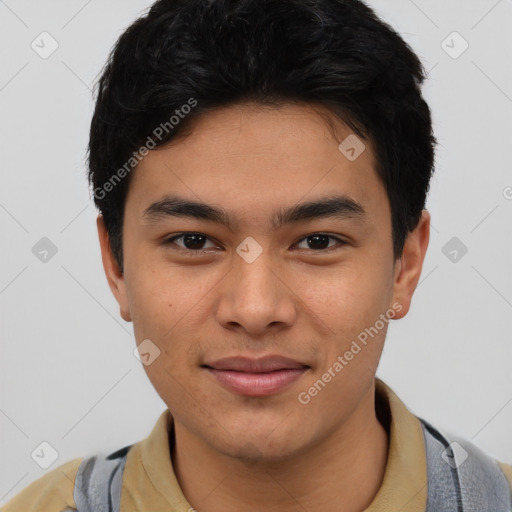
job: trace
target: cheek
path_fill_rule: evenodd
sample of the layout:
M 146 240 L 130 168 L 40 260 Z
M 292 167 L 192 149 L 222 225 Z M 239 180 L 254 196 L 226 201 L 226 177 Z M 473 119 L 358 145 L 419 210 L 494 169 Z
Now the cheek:
M 127 290 L 135 337 L 138 344 L 147 338 L 160 349 L 160 355 L 154 364 L 144 367 L 151 381 L 168 381 L 168 386 L 180 385 L 169 376 L 178 376 L 186 371 L 189 364 L 193 364 L 197 345 L 196 340 L 202 339 L 200 332 L 204 321 L 197 317 L 204 312 L 204 296 L 211 287 L 210 280 L 204 278 L 201 283 L 189 274 L 180 273 L 174 268 L 167 266 L 161 270 L 147 266 L 136 273 L 132 272 L 127 280 Z
M 128 301 L 134 329 L 135 337 L 138 343 L 144 339 L 161 340 L 176 322 L 176 318 L 179 314 L 179 291 L 176 287 L 176 280 L 170 275 L 163 275 L 151 269 L 147 269 L 126 273 L 126 285 Z
M 319 317 L 333 330 L 339 329 L 349 332 L 362 327 L 369 321 L 373 322 L 386 307 L 386 299 L 390 293 L 390 282 L 388 278 L 375 270 L 379 266 L 356 265 L 339 269 L 336 273 L 323 280 L 323 286 L 318 286 L 314 289 L 306 287 L 304 291 L 308 301 Z

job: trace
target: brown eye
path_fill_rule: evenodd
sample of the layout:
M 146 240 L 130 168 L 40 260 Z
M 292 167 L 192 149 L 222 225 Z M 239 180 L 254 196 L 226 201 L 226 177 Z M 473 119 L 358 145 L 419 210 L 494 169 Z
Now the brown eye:
M 340 243 L 337 245 L 343 245 L 346 243 L 344 241 L 336 237 L 330 235 L 319 233 L 315 233 L 305 237 L 299 241 L 299 244 L 306 240 L 307 247 L 303 247 L 300 249 L 309 249 L 315 251 L 324 251 L 327 249 L 332 249 L 333 245 L 329 246 L 329 239 L 335 240 Z
M 210 247 L 204 245 L 209 239 L 206 235 L 199 233 L 181 233 L 165 240 L 164 245 L 176 245 L 180 251 L 192 253 L 200 253 L 205 250 L 216 246 L 212 243 Z M 181 239 L 180 244 L 175 242 Z

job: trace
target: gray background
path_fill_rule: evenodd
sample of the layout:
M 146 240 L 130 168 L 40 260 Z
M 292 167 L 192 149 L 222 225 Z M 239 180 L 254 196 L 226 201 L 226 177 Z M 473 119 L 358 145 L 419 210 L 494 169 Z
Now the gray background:
M 115 40 L 151 3 L 143 0 L 73 0 L 50 1 L 0 0 L 0 136 L 1 146 L 0 221 L 2 246 L 0 270 L 1 346 L 0 369 L 0 503 L 4 503 L 32 481 L 70 459 L 122 447 L 146 437 L 165 406 L 152 387 L 133 351 L 135 343 L 131 324 L 123 321 L 103 274 L 95 223 L 96 213 L 86 185 L 85 152 L 93 106 L 91 88 Z M 510 331 L 512 312 L 512 152 L 512 1 L 508 0 L 415 0 L 372 1 L 368 2 L 417 52 L 431 76 L 423 92 L 432 109 L 439 144 L 436 169 L 427 206 L 432 216 L 431 242 L 410 314 L 391 325 L 378 374 L 415 413 L 439 427 L 466 437 L 495 457 L 512 464 L 512 347 Z M 30 456 L 47 441 L 59 455 L 53 464 L 45 471 Z M 42 46 L 40 34 L 46 30 L 58 43 L 58 49 L 45 60 L 31 48 L 32 41 Z M 31 249 L 45 236 L 57 247 L 57 253 L 42 263 Z M 459 56 L 463 42 L 451 33 L 456 31 L 470 46 Z M 463 256 L 461 243 L 469 250 Z

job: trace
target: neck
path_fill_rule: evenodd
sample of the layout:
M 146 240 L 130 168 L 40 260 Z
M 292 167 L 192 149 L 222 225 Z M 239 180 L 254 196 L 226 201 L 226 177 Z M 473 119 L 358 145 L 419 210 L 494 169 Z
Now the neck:
M 171 453 L 175 473 L 184 495 L 198 512 L 234 512 L 242 509 L 247 512 L 266 511 L 290 512 L 320 509 L 324 512 L 362 512 L 368 507 L 381 486 L 386 466 L 388 450 L 388 433 L 377 417 L 375 407 L 375 381 L 354 413 L 335 431 L 312 448 L 298 456 L 278 463 L 261 461 L 249 463 L 232 458 L 214 450 L 180 424 L 175 422 L 175 446 Z

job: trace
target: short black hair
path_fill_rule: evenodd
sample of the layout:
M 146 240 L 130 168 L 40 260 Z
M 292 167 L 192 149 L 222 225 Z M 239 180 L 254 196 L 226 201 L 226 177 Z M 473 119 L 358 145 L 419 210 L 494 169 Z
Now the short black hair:
M 434 166 L 436 140 L 433 134 L 430 110 L 422 96 L 420 87 L 427 75 L 417 55 L 395 30 L 379 18 L 371 8 L 359 0 L 159 0 L 123 32 L 112 49 L 97 84 L 97 98 L 91 125 L 88 152 L 88 175 L 96 206 L 104 218 L 112 251 L 119 268 L 123 272 L 122 232 L 125 201 L 132 172 L 145 150 L 162 145 L 186 133 L 193 119 L 217 108 L 243 102 L 274 106 L 297 102 L 322 105 L 344 122 L 363 140 L 370 140 L 375 151 L 378 175 L 385 186 L 391 209 L 394 259 L 401 257 L 406 236 L 417 226 L 425 203 Z

